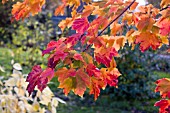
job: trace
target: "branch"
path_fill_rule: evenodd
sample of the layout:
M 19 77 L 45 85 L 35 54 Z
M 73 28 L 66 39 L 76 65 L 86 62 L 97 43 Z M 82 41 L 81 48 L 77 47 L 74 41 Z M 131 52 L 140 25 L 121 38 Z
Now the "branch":
M 98 35 L 98 36 L 94 38 L 96 38 L 102 34 L 110 25 L 123 15 L 133 4 L 136 0 L 133 0 L 120 14 L 107 25 Z M 84 52 L 89 49 L 89 47 L 92 45 L 88 45 L 83 51 Z
M 164 8 L 160 9 L 160 11 L 166 10 L 166 9 L 170 8 L 170 5 L 169 5 Z

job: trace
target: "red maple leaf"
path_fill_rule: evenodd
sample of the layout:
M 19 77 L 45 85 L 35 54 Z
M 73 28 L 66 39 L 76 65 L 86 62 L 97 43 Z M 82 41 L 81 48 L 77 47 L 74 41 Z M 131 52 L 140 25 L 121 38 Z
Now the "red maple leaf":
M 170 32 L 170 19 L 168 18 L 163 18 L 159 20 L 156 24 L 160 29 L 160 34 L 164 36 L 168 35 Z
M 67 45 L 67 48 L 70 48 L 76 45 L 79 40 L 81 36 L 81 34 L 79 33 L 75 33 L 77 34 L 74 34 L 70 36 L 65 40 L 65 44 Z
M 159 101 L 154 104 L 154 106 L 161 107 L 159 109 L 159 113 L 169 113 L 170 111 L 170 100 L 163 99 Z
M 141 34 L 136 36 L 135 44 L 136 42 L 136 44 L 140 43 L 140 50 L 143 52 L 150 48 L 151 46 L 153 50 L 156 50 L 160 45 L 160 41 L 158 37 L 159 36 L 155 36 L 157 35 L 149 32 L 144 32 L 146 33 L 141 33 Z
M 95 52 L 95 57 L 97 62 L 100 63 L 104 64 L 107 68 L 108 67 L 110 66 L 110 63 L 113 57 L 118 56 L 118 52 L 116 51 L 114 47 L 112 47 L 106 48 L 102 46 L 102 47 L 96 49 Z
M 90 77 L 91 76 L 100 77 L 100 73 L 101 74 L 99 69 L 93 64 L 88 64 L 86 68 L 86 71 Z
M 60 40 L 54 41 L 53 40 L 51 41 L 47 44 L 47 48 L 46 49 L 42 51 L 42 55 L 48 54 L 55 49 L 59 49 L 60 51 L 63 47 L 63 46 L 65 39 L 63 38 L 58 39 Z
M 89 23 L 87 18 L 77 18 L 79 19 L 75 19 L 72 26 L 72 29 L 77 31 L 78 33 L 83 34 L 84 34 L 84 33 L 88 28 L 89 27 Z
M 27 88 L 29 95 L 32 93 L 36 85 L 37 85 L 39 90 L 42 91 L 43 91 L 43 90 L 47 85 L 48 81 L 49 81 L 53 78 L 54 74 L 54 70 L 50 68 L 47 68 L 47 69 L 43 71 L 39 65 L 35 65 L 32 69 L 32 70 L 28 75 L 27 80 L 26 78 L 26 82 L 30 82 L 29 83 L 27 87 Z

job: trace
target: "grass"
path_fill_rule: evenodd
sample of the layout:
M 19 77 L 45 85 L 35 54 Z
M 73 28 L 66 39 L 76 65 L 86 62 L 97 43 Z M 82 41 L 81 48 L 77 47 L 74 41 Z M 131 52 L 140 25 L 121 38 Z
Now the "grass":
M 155 71 L 154 74 L 159 76 L 159 78 L 170 78 L 170 73 L 158 71 Z

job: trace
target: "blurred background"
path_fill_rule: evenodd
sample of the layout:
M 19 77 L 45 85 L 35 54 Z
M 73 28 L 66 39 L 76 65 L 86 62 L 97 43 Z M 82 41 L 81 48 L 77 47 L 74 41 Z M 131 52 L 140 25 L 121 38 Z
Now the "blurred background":
M 166 77 L 170 77 L 170 54 L 167 54 L 165 50 L 168 48 L 164 46 L 157 51 L 149 50 L 144 53 L 140 52 L 137 46 L 133 52 L 127 45 L 125 48 L 119 51 L 121 57 L 115 59 L 117 63 L 122 76 L 119 77 L 119 81 L 118 88 L 108 87 L 104 90 L 102 90 L 100 95 L 97 101 L 94 101 L 93 96 L 89 96 L 87 91 L 82 98 L 76 96 L 71 92 L 67 97 L 63 94 L 62 90 L 57 88 L 59 83 L 58 84 L 57 78 L 53 78 L 49 85 L 50 93 L 55 99 L 50 96 L 49 102 L 45 103 L 41 102 L 42 97 L 36 96 L 33 95 L 33 100 L 27 99 L 29 106 L 33 106 L 34 111 L 41 112 L 40 108 L 48 109 L 46 113 L 54 112 L 53 110 L 57 108 L 58 113 L 105 113 L 103 112 L 112 113 L 158 113 L 158 108 L 154 107 L 154 103 L 160 99 L 160 96 L 154 92 L 155 86 L 155 81 L 160 78 Z M 9 109 L 4 107 L 8 104 L 6 103 L 4 104 L 2 100 L 2 96 L 12 94 L 13 98 L 16 98 L 18 107 L 21 99 L 18 99 L 18 94 L 16 97 L 15 87 L 20 88 L 25 86 L 16 84 L 16 76 L 13 74 L 22 75 L 17 77 L 24 80 L 24 76 L 30 72 L 33 65 L 38 64 L 45 68 L 47 60 L 47 58 L 42 56 L 41 51 L 46 48 L 47 43 L 51 40 L 56 40 L 62 36 L 68 36 L 71 30 L 67 29 L 62 34 L 57 25 L 61 20 L 66 18 L 66 17 L 70 16 L 70 9 L 67 7 L 65 16 L 59 16 L 55 17 L 53 14 L 54 9 L 59 5 L 57 0 L 46 1 L 47 3 L 41 11 L 43 12 L 33 17 L 29 17 L 23 21 L 13 22 L 12 24 L 10 20 L 11 16 L 11 7 L 15 2 L 10 1 L 4 4 L 0 4 L 0 18 L 1 16 L 0 25 L 0 106 L 1 104 L 0 110 Z M 145 1 L 140 0 L 143 2 L 140 4 L 147 3 L 151 3 L 158 8 L 161 0 L 151 0 Z M 25 92 L 22 96 L 29 96 Z M 13 78 L 10 82 L 7 80 Z M 20 110 L 15 113 L 22 112 Z M 41 98 L 38 101 L 37 98 Z M 14 83 L 12 85 L 9 83 Z M 26 90 L 22 89 L 24 91 Z

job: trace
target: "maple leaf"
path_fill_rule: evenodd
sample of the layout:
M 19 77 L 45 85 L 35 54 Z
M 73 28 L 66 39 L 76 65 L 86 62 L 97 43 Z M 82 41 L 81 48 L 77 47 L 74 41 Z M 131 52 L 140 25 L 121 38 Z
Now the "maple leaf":
M 155 20 L 154 19 L 149 17 L 150 16 L 142 16 L 138 22 L 137 27 L 139 31 L 145 30 L 146 31 L 150 31 L 152 29 L 153 25 L 155 22 Z
M 166 78 L 162 78 L 164 79 L 160 79 L 156 81 L 156 86 L 157 84 L 155 91 L 156 92 L 160 92 L 160 94 L 162 98 L 166 98 L 166 97 L 170 98 L 170 79 Z
M 84 5 L 84 9 L 82 13 L 82 17 L 88 17 L 94 10 L 94 6 L 92 5 L 86 5 L 85 7 Z
M 41 74 L 43 71 L 39 65 L 35 65 L 32 69 L 32 70 L 28 75 L 27 80 L 26 78 L 26 82 L 29 82 L 28 86 L 27 87 L 27 88 L 29 95 L 32 93 L 35 87 L 38 83 L 39 78 Z
M 56 15 L 54 16 L 58 16 L 59 14 L 64 15 L 64 11 L 66 4 L 62 4 L 61 6 L 57 7 L 54 14 Z
M 58 25 L 63 32 L 66 27 L 70 28 L 71 27 L 73 22 L 73 18 L 66 18 L 66 19 L 61 21 Z
M 75 19 L 72 25 L 72 29 L 75 30 L 76 30 L 77 33 L 84 34 L 84 32 L 88 29 L 89 25 L 88 19 L 86 18 L 77 18 L 79 19 Z
M 82 56 L 84 60 L 87 64 L 93 64 L 93 57 L 88 54 L 89 53 L 84 52 L 83 51 Z
M 170 100 L 164 99 L 163 99 L 159 101 L 154 104 L 154 106 L 161 107 L 159 109 L 159 113 L 169 113 L 170 111 Z
M 128 22 L 126 23 L 130 26 L 131 25 L 133 21 L 134 15 L 131 13 L 126 12 L 122 18 L 122 22 Z
M 27 88 L 29 95 L 32 93 L 36 85 L 37 85 L 39 90 L 42 91 L 47 85 L 48 81 L 49 81 L 53 78 L 54 74 L 54 70 L 50 68 L 47 68 L 47 69 L 43 71 L 39 65 L 35 65 L 32 69 L 32 70 L 28 75 L 27 80 L 26 78 L 26 82 L 29 82 L 28 86 L 27 87 Z
M 76 80 L 76 87 L 74 91 L 74 93 L 82 97 L 85 91 L 86 91 L 86 87 L 89 87 L 90 83 L 90 77 L 86 74 L 82 68 L 77 71 Z
M 117 32 L 121 32 L 120 28 L 121 29 L 122 28 L 122 24 L 120 24 L 113 22 L 115 23 L 111 24 L 110 29 L 111 27 L 111 34 L 115 36 L 117 33 Z
M 104 80 L 103 82 L 103 79 L 94 77 L 95 76 L 90 77 L 90 82 L 91 80 L 89 88 L 90 90 L 89 94 L 94 94 L 94 99 L 97 100 L 97 99 L 100 94 L 100 90 L 101 88 L 104 89 L 105 89 L 105 88 L 107 84 Z
M 114 13 L 114 14 L 118 11 L 119 7 L 115 6 L 111 6 L 108 13 L 110 15 Z
M 37 13 L 40 12 L 42 7 L 45 3 L 45 0 L 26 0 L 22 2 L 17 2 L 17 3 L 13 5 L 12 14 L 13 15 L 12 22 L 13 20 L 13 19 L 18 20 L 22 18 L 23 19 L 29 16 L 30 12 L 34 17 L 35 14 L 39 14 Z
M 44 50 L 42 51 L 42 55 L 48 54 L 49 53 L 56 48 L 58 43 L 56 42 L 58 41 L 50 41 L 47 46 L 46 50 Z
M 114 36 L 102 35 L 99 39 L 102 44 L 102 45 L 106 45 L 106 47 L 114 47 L 116 50 L 117 51 L 121 48 L 123 48 L 126 42 L 126 37 L 124 36 Z
M 48 59 L 48 67 L 55 68 L 56 65 L 61 59 L 63 62 L 68 55 L 68 53 L 61 51 L 56 51 L 53 55 L 52 53 Z
M 47 48 L 46 49 L 42 51 L 42 55 L 44 56 L 45 54 L 49 54 L 51 51 L 56 50 L 62 50 L 66 49 L 62 46 L 66 46 L 64 44 L 65 38 L 60 38 L 59 40 L 55 41 L 51 40 L 53 41 L 51 41 L 47 44 Z
M 100 77 L 101 74 L 99 69 L 93 64 L 88 64 L 86 68 L 86 71 L 90 77 L 91 76 Z
M 46 49 L 42 51 L 42 55 L 49 54 L 51 51 L 51 53 L 48 58 L 48 67 L 49 67 L 53 69 L 54 69 L 57 64 L 61 59 L 63 62 L 66 57 L 67 55 L 68 57 L 68 52 L 65 52 L 66 48 L 65 41 L 64 43 L 65 39 L 66 38 L 61 38 L 57 41 L 52 41 L 49 43 L 48 44 Z
M 72 85 L 76 84 L 74 83 L 75 81 L 73 77 L 75 77 L 76 74 L 76 70 L 75 69 L 71 69 L 69 70 L 66 68 L 62 68 L 58 70 L 57 70 L 55 74 L 57 77 L 58 75 L 58 80 L 60 83 L 59 88 L 64 88 L 63 93 L 64 91 L 65 95 L 69 95 L 67 94 L 75 87 Z
M 70 36 L 66 39 L 65 43 L 67 47 L 67 48 L 71 48 L 71 47 L 75 46 L 81 37 L 81 34 L 79 33 L 75 33 L 77 34 L 74 34 Z
M 82 97 L 86 89 L 86 87 L 89 87 L 90 83 L 90 79 L 88 75 L 86 74 L 82 68 L 80 68 L 80 69 L 76 71 L 75 69 L 69 69 L 69 70 L 65 68 L 61 68 L 63 69 L 59 69 L 56 73 L 57 77 L 58 75 L 58 80 L 60 83 L 59 88 L 63 88 L 64 90 L 62 91 L 66 94 L 64 95 L 68 95 L 68 94 L 71 90 L 76 94 Z
M 111 63 L 110 61 L 110 66 L 112 67 L 106 68 L 101 68 L 101 74 L 102 72 L 101 76 L 102 76 L 104 81 L 111 86 L 117 86 L 118 81 L 118 77 L 121 75 L 117 68 L 116 67 L 116 63 L 114 59 L 112 59 Z
M 98 33 L 98 29 L 100 28 L 101 29 L 100 25 L 101 26 L 104 26 L 102 27 L 106 26 L 107 26 L 107 25 L 103 23 L 106 19 L 107 21 L 107 18 L 101 17 L 102 16 L 98 17 L 90 23 L 90 26 L 87 31 L 87 35 L 85 35 L 89 38 L 88 43 L 88 44 L 92 44 L 96 37 L 97 37 Z
M 165 36 L 169 34 L 170 32 L 170 19 L 168 18 L 163 18 L 159 20 L 156 24 L 160 29 L 160 31 L 159 31 L 161 35 Z
M 83 62 L 85 62 L 81 54 L 75 53 L 73 57 L 75 60 L 79 60 Z
M 54 76 L 54 69 L 50 68 L 48 68 L 44 70 L 39 77 L 38 83 L 37 86 L 38 84 L 38 89 L 41 91 L 43 91 L 44 88 L 46 88 L 47 84 Z
M 118 80 L 119 75 L 120 77 L 120 73 L 117 68 L 102 68 L 101 71 L 103 77 L 105 82 L 111 86 L 117 86 Z
M 110 63 L 113 57 L 118 56 L 118 52 L 116 51 L 114 47 L 110 47 L 106 48 L 102 46 L 102 47 L 95 49 L 95 58 L 98 63 L 102 63 L 103 64 L 107 67 L 111 66 L 110 65 Z
M 160 42 L 161 42 L 158 37 L 158 36 L 155 35 L 155 34 L 148 32 L 143 32 L 145 33 L 140 33 L 140 34 L 136 36 L 135 44 L 136 44 L 140 43 L 140 50 L 143 52 L 147 50 L 148 49 L 150 48 L 148 47 L 152 47 L 153 50 L 155 50 L 160 46 Z

